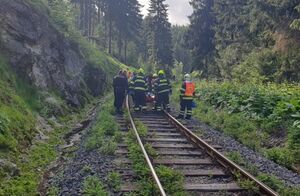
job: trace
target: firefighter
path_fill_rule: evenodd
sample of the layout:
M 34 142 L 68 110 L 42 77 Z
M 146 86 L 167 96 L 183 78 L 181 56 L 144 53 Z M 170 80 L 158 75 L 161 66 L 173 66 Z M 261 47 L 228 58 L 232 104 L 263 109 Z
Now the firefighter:
M 126 92 L 128 89 L 128 81 L 126 77 L 124 76 L 123 71 L 119 71 L 119 73 L 118 75 L 114 77 L 113 81 L 114 95 L 114 105 L 118 114 L 122 114 L 123 113 L 122 108 L 126 93 Z
M 186 115 L 185 119 L 191 119 L 192 115 L 192 108 L 193 100 L 195 93 L 195 83 L 191 81 L 191 76 L 188 74 L 187 73 L 184 77 L 184 81 L 180 90 L 180 109 L 180 113 L 177 118 L 178 119 L 183 119 L 186 111 Z
M 160 70 L 158 73 L 158 78 L 155 83 L 154 87 L 156 92 L 157 98 L 156 110 L 159 112 L 163 110 L 162 109 L 170 110 L 169 97 L 169 96 L 171 92 L 171 88 L 169 80 L 167 79 L 163 70 Z
M 135 95 L 134 90 L 134 81 L 136 77 L 136 73 L 134 73 L 136 72 L 132 73 L 130 78 L 129 79 L 129 88 L 128 95 L 130 95 L 132 99 L 133 103 L 135 99 L 134 98 L 134 93 Z
M 153 74 L 151 82 L 152 92 L 155 93 L 154 86 L 158 78 L 158 76 L 155 72 L 155 74 Z
M 134 78 L 134 83 L 135 101 L 135 105 L 134 110 L 136 111 L 145 110 L 147 109 L 146 104 L 146 98 L 147 84 L 144 73 L 144 71 L 142 68 L 138 70 L 138 73 L 135 79 Z

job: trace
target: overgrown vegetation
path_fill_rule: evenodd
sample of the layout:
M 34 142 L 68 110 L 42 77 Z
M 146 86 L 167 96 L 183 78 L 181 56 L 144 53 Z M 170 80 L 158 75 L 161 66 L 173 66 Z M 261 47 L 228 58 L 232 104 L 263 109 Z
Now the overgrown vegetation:
M 298 85 L 282 84 L 283 85 L 271 84 L 266 85 L 260 84 L 243 84 L 232 82 L 202 82 L 197 83 L 199 89 L 199 93 L 197 101 L 197 107 L 194 111 L 195 117 L 200 119 L 204 122 L 229 135 L 251 148 L 266 154 L 270 158 L 276 162 L 290 168 L 294 164 L 299 164 L 299 127 L 296 125 L 299 120 L 300 106 L 300 88 Z M 177 95 L 174 95 L 176 100 L 178 101 Z
M 85 146 L 87 150 L 92 150 L 96 149 L 100 150 L 101 153 L 109 155 L 113 155 L 115 151 L 117 148 L 117 142 L 121 140 L 120 135 L 120 131 L 119 133 L 120 128 L 118 124 L 115 120 L 113 115 L 114 111 L 112 101 L 107 101 L 105 105 L 101 108 L 101 111 L 99 111 L 97 118 L 93 127 L 92 127 L 88 137 L 85 142 Z
M 116 192 L 120 191 L 121 185 L 121 177 L 119 173 L 117 172 L 111 172 L 110 174 L 109 172 L 108 179 L 108 185 Z
M 83 189 L 84 193 L 82 193 L 86 196 L 108 196 L 108 194 L 105 190 L 103 185 L 99 178 L 95 176 L 90 176 L 86 178 L 84 182 Z
M 131 129 L 126 138 L 126 142 L 128 146 L 130 160 L 133 162 L 133 168 L 138 177 L 139 190 L 137 194 L 140 195 L 159 195 L 159 190 L 156 186 L 146 162 L 141 149 L 137 142 L 136 137 L 133 131 Z M 183 188 L 183 175 L 170 168 L 163 166 L 157 166 L 155 170 L 160 179 L 163 186 L 168 195 L 185 195 Z M 141 138 L 147 137 L 148 130 L 146 126 L 142 122 L 138 121 L 136 123 L 137 129 L 139 133 Z M 149 144 L 145 144 L 145 148 L 149 156 L 154 159 L 158 157 L 158 154 L 153 147 Z
M 231 152 L 226 154 L 228 158 L 244 168 L 254 176 L 262 182 L 264 183 L 272 189 L 277 192 L 281 195 L 285 196 L 294 195 L 299 195 L 300 193 L 300 189 L 296 187 L 289 187 L 284 184 L 284 183 L 274 176 L 257 171 L 259 170 L 251 164 L 247 163 L 243 158 L 238 152 Z M 257 193 L 257 188 L 254 184 L 249 181 L 245 180 L 241 178 L 240 174 L 236 173 L 238 174 L 235 175 L 241 187 L 246 188 L 246 189 L 251 191 L 252 194 Z
M 48 122 L 53 125 L 53 130 L 48 136 L 49 138 L 47 142 L 43 141 L 36 141 L 33 146 L 29 149 L 24 148 L 21 152 L 23 153 L 22 157 L 17 150 L 14 154 L 3 154 L 11 161 L 15 163 L 20 170 L 20 174 L 16 176 L 8 177 L 0 177 L 0 195 L 37 195 L 37 189 L 41 176 L 48 165 L 57 158 L 58 154 L 57 150 L 57 146 L 62 144 L 64 142 L 62 136 L 67 133 L 76 122 L 84 117 L 89 107 L 80 112 L 71 114 L 65 119 L 61 118 L 59 124 L 56 122 Z M 73 120 L 69 120 L 69 118 Z

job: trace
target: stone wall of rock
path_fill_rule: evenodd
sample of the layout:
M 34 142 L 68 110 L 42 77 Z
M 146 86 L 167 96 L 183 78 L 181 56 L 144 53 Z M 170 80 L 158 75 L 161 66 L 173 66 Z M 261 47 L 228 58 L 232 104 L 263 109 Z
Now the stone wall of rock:
M 72 106 L 79 106 L 84 104 L 84 97 L 86 93 L 84 88 L 86 85 L 92 95 L 97 96 L 102 93 L 105 82 L 105 74 L 100 68 L 89 68 L 89 67 L 77 44 L 67 39 L 50 23 L 47 13 L 42 13 L 32 8 L 29 4 L 22 0 L 2 0 L 0 6 L 0 53 L 9 59 L 9 63 L 18 76 L 41 90 L 47 90 L 54 89 L 60 92 L 64 99 Z

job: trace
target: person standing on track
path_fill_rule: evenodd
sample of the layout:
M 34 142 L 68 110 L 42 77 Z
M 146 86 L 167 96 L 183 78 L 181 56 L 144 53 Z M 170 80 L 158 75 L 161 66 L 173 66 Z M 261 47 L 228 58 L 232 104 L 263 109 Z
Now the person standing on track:
M 126 92 L 128 89 L 128 81 L 122 70 L 120 70 L 118 75 L 114 77 L 113 81 L 114 97 L 114 105 L 118 114 L 122 114 L 123 113 L 122 108 L 126 93 Z
M 144 71 L 142 68 L 138 70 L 138 73 L 135 79 L 134 78 L 134 83 L 135 101 L 135 105 L 134 110 L 136 111 L 145 110 L 147 109 L 146 104 L 146 99 L 147 83 L 145 77 Z
M 195 95 L 195 83 L 191 81 L 191 76 L 188 74 L 187 73 L 184 77 L 184 81 L 180 90 L 180 109 L 180 113 L 177 118 L 178 119 L 183 119 L 185 114 L 186 109 L 187 110 L 185 119 L 191 119 L 192 115 L 192 109 L 193 99 Z
M 136 72 L 132 73 L 130 78 L 129 79 L 129 88 L 128 95 L 130 95 L 132 99 L 133 103 L 135 103 L 135 99 L 133 98 L 135 98 L 134 83 L 136 77 L 136 73 L 134 73 Z
M 156 92 L 157 98 L 156 110 L 159 112 L 163 110 L 161 109 L 165 109 L 169 111 L 170 111 L 169 96 L 172 91 L 171 92 L 171 88 L 169 80 L 166 78 L 165 73 L 162 69 L 158 73 L 158 78 L 155 83 L 154 87 Z

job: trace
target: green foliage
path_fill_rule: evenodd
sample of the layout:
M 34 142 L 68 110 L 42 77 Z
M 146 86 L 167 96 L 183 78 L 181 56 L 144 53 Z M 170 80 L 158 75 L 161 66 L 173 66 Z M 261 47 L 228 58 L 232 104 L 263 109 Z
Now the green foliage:
M 34 101 L 35 96 L 29 97 L 29 93 L 33 91 L 25 92 L 21 90 L 23 88 L 28 90 L 28 86 L 25 84 L 21 85 L 16 78 L 12 71 L 11 71 L 3 57 L 0 56 L 0 97 L 0 152 L 7 151 L 15 151 L 20 149 L 29 145 L 33 136 L 36 132 L 35 125 L 35 117 L 32 110 L 31 106 L 35 105 L 37 101 Z
M 280 148 L 276 147 L 278 148 L 273 148 L 266 151 L 267 157 L 271 160 L 286 167 L 290 168 L 291 165 L 295 162 L 294 159 L 293 155 L 291 154 L 289 149 L 284 148 Z
M 117 146 L 116 142 L 118 142 L 122 141 L 122 136 L 120 132 L 119 133 L 120 128 L 118 123 L 115 121 L 114 117 L 111 112 L 113 107 L 112 101 L 108 101 L 101 109 L 101 110 L 98 114 L 95 125 L 92 127 L 89 135 L 85 142 L 85 146 L 87 150 L 92 151 L 90 150 L 98 149 L 103 153 L 109 155 L 110 155 L 114 154 L 115 150 L 116 150 Z
M 288 143 L 288 147 L 292 154 L 295 162 L 298 163 L 300 162 L 300 128 L 298 127 L 293 127 L 289 129 Z
M 165 0 L 150 0 L 148 20 L 149 20 L 148 32 L 144 32 L 148 35 L 146 44 L 150 46 L 148 50 L 149 54 L 149 61 L 154 63 L 156 70 L 164 69 L 168 75 L 171 73 L 171 69 L 173 66 L 174 61 L 173 56 L 172 36 L 171 29 L 171 25 L 168 20 L 167 5 Z
M 56 24 L 61 31 L 65 33 L 65 35 L 68 35 L 68 33 L 75 30 L 75 19 L 76 15 L 75 11 L 67 1 L 55 0 L 51 0 L 48 4 L 51 11 L 50 10 L 51 19 L 53 20 L 54 24 Z
M 85 173 L 89 173 L 93 170 L 92 169 L 89 165 L 85 165 L 81 170 L 81 171 L 83 174 Z
M 193 68 L 203 71 L 205 77 L 211 78 L 218 77 L 225 79 L 237 79 L 244 82 L 253 81 L 271 81 L 280 82 L 285 81 L 294 82 L 298 82 L 300 78 L 298 62 L 299 62 L 299 44 L 298 39 L 300 31 L 294 31 L 300 29 L 300 13 L 299 2 L 286 0 L 286 1 L 271 0 L 261 1 L 253 0 L 243 1 L 239 0 L 235 1 L 217 0 L 213 2 L 205 0 L 192 0 L 193 12 L 190 18 L 190 24 L 186 39 L 189 49 L 192 49 L 194 62 Z
M 240 165 L 244 165 L 246 164 L 244 159 L 242 157 L 240 153 L 238 152 L 230 152 L 226 153 L 226 156 L 231 160 L 237 164 Z
M 184 178 L 182 174 L 176 171 L 175 170 L 165 166 L 160 166 L 156 168 L 157 174 L 158 175 L 163 186 L 167 194 L 170 195 L 183 196 L 187 194 L 184 191 L 183 182 L 184 184 Z
M 47 193 L 48 196 L 57 196 L 59 193 L 59 188 L 55 187 L 50 187 Z
M 135 134 L 132 129 L 127 133 L 126 142 L 128 146 L 129 158 L 132 162 L 133 169 L 135 173 L 138 177 L 139 190 L 138 193 L 140 195 L 152 195 L 150 194 L 157 192 L 158 194 L 156 187 L 153 186 L 153 183 L 149 167 L 144 166 L 148 164 L 147 163 L 144 157 L 141 149 L 137 142 Z
M 271 49 L 266 49 L 254 51 L 247 56 L 241 63 L 236 65 L 233 69 L 234 73 L 233 72 L 233 77 L 239 81 L 244 82 L 282 82 L 286 80 L 289 81 L 297 81 L 299 78 L 299 67 L 296 62 L 300 60 L 299 49 L 297 48 L 290 48 L 287 53 L 278 52 Z
M 153 159 L 157 158 L 158 157 L 158 153 L 157 152 L 151 145 L 151 144 L 148 143 L 144 145 L 146 151 L 149 156 Z
M 141 138 L 143 138 L 147 136 L 148 131 L 147 127 L 140 121 L 139 120 L 135 121 L 135 123 L 138 133 Z
M 265 84 L 255 83 L 241 84 L 237 82 L 213 82 L 215 81 L 203 82 L 196 83 L 200 90 L 197 96 L 197 107 L 193 111 L 195 117 L 217 129 L 233 137 L 242 143 L 257 151 L 264 151 L 263 147 L 273 145 L 270 150 L 266 150 L 266 154 L 275 161 L 287 167 L 291 167 L 294 164 L 299 163 L 299 138 L 299 130 L 296 125 L 298 119 L 300 94 L 299 85 L 283 84 L 280 85 L 271 83 Z M 277 148 L 271 149 L 275 146 L 268 141 L 270 137 L 278 137 L 278 135 L 287 135 L 288 139 L 288 144 L 284 150 Z M 178 102 L 178 94 L 175 90 L 172 97 L 174 101 Z
M 291 28 L 293 29 L 300 30 L 300 19 L 295 19 L 290 25 Z M 294 8 L 297 10 L 300 14 L 300 4 Z
M 234 174 L 240 187 L 246 190 L 247 190 L 250 195 L 255 195 L 259 193 L 259 189 L 255 184 L 255 182 L 248 179 L 246 179 L 242 178 L 240 173 L 237 172 L 235 173 Z
M 83 187 L 84 195 L 87 196 L 107 196 L 108 194 L 105 190 L 103 185 L 98 177 L 94 176 L 90 176 L 85 179 Z
M 265 174 L 261 174 L 257 176 L 257 180 L 258 179 L 262 182 L 264 183 L 272 189 L 277 191 L 282 189 L 284 188 L 284 184 L 279 180 L 275 177 L 270 175 Z
M 108 184 L 111 188 L 112 187 L 113 190 L 117 192 L 118 191 L 120 190 L 121 186 L 121 177 L 119 173 L 117 172 L 111 172 L 110 174 L 109 172 L 108 179 Z
M 117 149 L 117 145 L 115 141 L 112 139 L 109 140 L 104 142 L 100 148 L 100 152 L 103 154 L 108 155 L 113 155 L 116 149 Z

